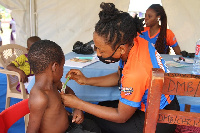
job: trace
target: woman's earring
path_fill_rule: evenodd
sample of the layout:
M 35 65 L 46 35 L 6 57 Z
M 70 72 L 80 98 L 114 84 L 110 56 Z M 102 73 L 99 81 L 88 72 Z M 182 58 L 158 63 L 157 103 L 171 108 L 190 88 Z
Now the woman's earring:
M 157 21 L 160 21 L 160 18 L 158 18 Z

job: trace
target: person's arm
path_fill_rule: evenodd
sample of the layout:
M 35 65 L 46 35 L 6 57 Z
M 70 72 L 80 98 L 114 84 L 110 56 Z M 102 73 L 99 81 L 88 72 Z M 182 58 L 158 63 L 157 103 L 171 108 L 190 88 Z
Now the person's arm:
M 177 46 L 173 47 L 173 49 L 176 55 L 183 55 L 181 54 L 181 50 L 178 44 Z
M 143 64 L 138 63 L 137 68 L 141 68 L 139 72 L 138 69 L 137 69 L 130 71 L 124 69 L 121 92 L 121 96 L 125 102 L 127 101 L 128 106 L 120 101 L 119 100 L 118 108 L 107 107 L 89 103 L 82 100 L 73 95 L 60 93 L 62 94 L 61 95 L 64 105 L 72 108 L 75 107 L 80 110 L 84 111 L 101 118 L 110 121 L 117 123 L 123 123 L 127 121 L 135 112 L 137 108 L 141 106 L 140 103 L 141 102 L 146 90 L 150 86 L 149 83 L 149 79 L 150 81 L 149 75 L 146 70 L 146 69 L 142 67 Z M 127 90 L 129 92 L 127 92 L 123 90 Z M 134 107 L 131 106 L 134 105 Z
M 68 77 L 70 74 L 70 79 L 75 80 L 78 84 L 83 85 L 89 85 L 93 86 L 106 87 L 114 86 L 118 85 L 119 75 L 119 71 L 105 76 L 95 77 L 91 77 L 89 78 L 85 77 L 81 71 L 77 69 L 72 69 L 67 73 L 66 77 Z
M 24 83 L 28 81 L 27 75 L 24 73 L 24 71 L 18 68 L 12 63 L 11 63 L 5 68 L 8 70 L 18 72 L 20 75 L 20 82 L 23 82 Z
M 48 105 L 48 98 L 42 93 L 38 94 L 38 93 L 36 94 L 32 93 L 34 94 L 30 96 L 29 101 L 29 108 L 30 110 L 29 121 L 27 129 L 27 133 L 38 133 L 40 128 L 41 122 L 45 111 Z
M 107 107 L 94 104 L 87 102 L 84 101 L 78 98 L 74 95 L 67 94 L 61 93 L 61 96 L 63 100 L 64 105 L 70 107 L 79 109 L 89 113 L 103 119 L 117 123 L 124 123 L 133 115 L 137 108 L 126 105 L 123 103 L 119 101 L 118 108 Z
M 82 111 L 78 109 L 74 108 L 76 109 L 73 109 L 72 116 L 73 114 L 72 122 L 74 122 L 78 124 L 82 123 L 84 119 L 84 115 Z M 75 95 L 74 91 L 69 87 L 67 85 L 65 89 L 65 94 L 70 94 Z M 59 82 L 54 85 L 58 87 L 57 88 L 60 92 L 62 88 L 62 83 L 60 80 Z
M 87 78 L 86 83 L 85 81 L 85 85 L 97 86 L 102 87 L 110 87 L 118 85 L 119 76 L 117 72 L 115 73 L 114 73 L 104 76 L 99 77 L 95 77 Z
M 84 119 L 84 116 L 83 111 L 76 108 L 74 108 L 72 114 L 73 115 L 72 122 L 74 122 L 78 124 L 82 123 Z M 70 88 L 71 87 L 66 86 L 66 91 L 65 92 L 66 94 L 70 94 L 75 95 L 74 91 Z
M 181 50 L 179 46 L 174 33 L 169 29 L 167 29 L 167 38 L 166 42 L 167 40 L 167 45 L 171 46 L 173 49 L 176 55 L 181 55 Z

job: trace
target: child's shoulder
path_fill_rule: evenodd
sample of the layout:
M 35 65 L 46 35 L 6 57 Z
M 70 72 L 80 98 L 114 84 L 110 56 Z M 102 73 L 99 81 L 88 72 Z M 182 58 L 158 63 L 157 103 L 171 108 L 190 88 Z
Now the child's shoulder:
M 41 97 L 45 96 L 45 98 L 47 94 L 45 92 L 42 88 L 44 88 L 42 86 L 38 85 L 36 84 L 38 83 L 35 83 L 30 91 L 30 98 L 33 94 L 34 97 Z
M 38 87 L 33 86 L 33 87 L 30 92 L 29 96 L 29 100 L 31 104 L 39 106 L 41 105 L 44 106 L 42 105 L 47 105 L 48 101 L 48 97 L 46 93 L 42 90 L 37 88 Z

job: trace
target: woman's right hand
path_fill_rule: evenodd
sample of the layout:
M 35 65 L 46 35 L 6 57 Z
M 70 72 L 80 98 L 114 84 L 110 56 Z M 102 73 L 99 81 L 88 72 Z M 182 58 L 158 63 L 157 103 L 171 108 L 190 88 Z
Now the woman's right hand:
M 84 76 L 82 72 L 78 69 L 71 69 L 66 75 L 66 79 L 69 75 L 70 77 L 70 79 L 75 80 L 78 84 L 82 85 L 86 85 L 87 77 Z
M 83 101 L 81 100 L 76 96 L 72 94 L 66 94 L 63 92 L 60 93 L 62 100 L 63 103 L 66 107 L 79 109 L 78 106 L 80 103 L 80 101 Z

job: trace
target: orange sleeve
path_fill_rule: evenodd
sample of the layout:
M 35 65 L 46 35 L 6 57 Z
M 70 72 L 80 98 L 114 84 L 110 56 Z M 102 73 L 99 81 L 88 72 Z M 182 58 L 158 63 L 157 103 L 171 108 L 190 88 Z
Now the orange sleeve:
M 175 35 L 170 29 L 167 29 L 167 45 L 172 46 L 176 44 L 177 42 Z
M 133 72 L 129 71 L 128 73 L 128 71 L 123 74 L 124 76 L 122 78 L 122 84 L 121 93 L 121 97 L 126 99 L 130 101 L 136 102 L 140 102 L 141 101 L 144 94 L 146 90 L 149 86 L 149 77 L 145 70 L 141 65 L 141 68 L 138 62 L 137 66 L 138 66 L 136 71 Z

